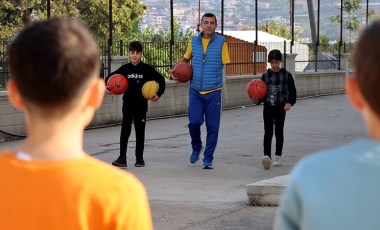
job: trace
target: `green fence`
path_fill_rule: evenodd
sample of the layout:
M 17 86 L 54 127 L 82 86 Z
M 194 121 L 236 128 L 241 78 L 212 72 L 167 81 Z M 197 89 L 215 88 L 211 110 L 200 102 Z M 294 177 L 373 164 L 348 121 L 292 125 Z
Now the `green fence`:
M 169 70 L 185 53 L 187 46 L 188 42 L 175 42 L 170 48 L 170 42 L 142 42 L 143 48 L 143 56 L 142 61 L 155 67 L 157 71 L 161 73 L 165 77 L 169 80 Z M 102 63 L 101 76 L 103 77 L 107 76 L 110 70 L 108 60 L 108 50 L 111 50 L 110 55 L 113 56 L 128 56 L 128 47 L 129 43 L 124 41 L 119 41 L 113 43 L 111 47 L 109 47 L 107 42 L 99 42 L 99 46 L 101 55 Z

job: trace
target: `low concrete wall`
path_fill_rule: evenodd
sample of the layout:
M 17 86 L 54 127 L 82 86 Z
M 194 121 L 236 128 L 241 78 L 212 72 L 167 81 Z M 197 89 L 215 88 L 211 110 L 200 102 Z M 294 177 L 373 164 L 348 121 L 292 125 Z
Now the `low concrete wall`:
M 344 83 L 345 71 L 334 71 L 332 72 L 314 72 L 310 73 L 300 72 L 295 72 L 295 79 L 298 97 L 316 96 L 325 94 L 344 93 Z M 149 107 L 147 115 L 148 118 L 167 116 L 175 116 L 187 113 L 189 83 L 177 83 L 173 81 L 167 81 L 165 93 L 160 100 L 155 102 L 149 101 Z M 223 90 L 223 108 L 230 108 L 252 104 L 251 100 L 247 97 L 246 86 L 249 81 L 254 78 L 260 78 L 260 75 L 250 76 L 227 77 L 225 80 L 225 86 Z M 13 108 L 9 103 L 7 99 L 7 93 L 3 90 L 0 94 L 0 131 L 20 135 L 25 134 L 25 126 L 23 116 L 21 112 Z M 120 122 L 122 118 L 121 108 L 122 106 L 122 96 L 118 96 L 106 94 L 101 108 L 97 111 L 93 120 L 90 126 L 93 127 Z M 0 132 L 0 137 L 6 135 Z
M 306 73 L 304 72 L 296 73 L 296 79 L 295 77 L 297 92 L 297 97 L 317 96 L 322 95 L 338 93 L 344 93 L 344 83 L 346 72 L 344 71 L 333 71 L 329 72 L 325 72 L 314 72 Z

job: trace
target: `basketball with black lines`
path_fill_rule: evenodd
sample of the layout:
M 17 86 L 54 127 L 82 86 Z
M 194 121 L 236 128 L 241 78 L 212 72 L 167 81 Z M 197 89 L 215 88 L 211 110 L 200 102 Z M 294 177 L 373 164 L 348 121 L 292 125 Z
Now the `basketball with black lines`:
M 259 79 L 252 79 L 247 85 L 247 91 L 249 98 L 253 99 L 260 100 L 264 99 L 267 93 L 267 88 L 266 84 L 263 80 Z
M 125 77 L 121 74 L 114 74 L 108 78 L 107 83 L 107 88 L 109 92 L 115 95 L 120 95 L 124 93 L 127 90 L 128 86 L 128 81 L 126 77 Z

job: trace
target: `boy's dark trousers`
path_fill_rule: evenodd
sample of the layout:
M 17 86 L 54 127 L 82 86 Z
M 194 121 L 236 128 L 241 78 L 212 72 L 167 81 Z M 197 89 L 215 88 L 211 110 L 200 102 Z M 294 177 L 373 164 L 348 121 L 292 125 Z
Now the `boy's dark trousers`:
M 146 116 L 147 108 L 142 106 L 130 105 L 123 103 L 123 109 L 122 107 L 123 116 L 120 139 L 120 157 L 127 159 L 126 158 L 126 154 L 127 150 L 128 142 L 131 132 L 132 120 L 134 123 L 135 132 L 136 140 L 136 148 L 135 152 L 136 158 L 136 162 L 143 160 L 144 145 L 145 139 L 145 134 Z
M 275 155 L 280 156 L 282 155 L 283 144 L 284 140 L 284 124 L 286 113 L 284 110 L 284 105 L 278 106 L 273 106 L 268 103 L 264 103 L 263 115 L 264 121 L 264 155 L 271 157 L 271 148 L 273 133 L 273 126 L 275 126 L 276 148 Z

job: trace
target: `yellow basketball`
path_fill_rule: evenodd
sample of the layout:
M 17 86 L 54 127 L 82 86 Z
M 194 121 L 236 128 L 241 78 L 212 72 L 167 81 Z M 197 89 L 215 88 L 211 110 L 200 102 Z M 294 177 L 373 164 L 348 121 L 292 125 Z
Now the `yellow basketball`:
M 149 100 L 151 100 L 153 95 L 154 95 L 158 92 L 159 86 L 159 84 L 155 81 L 148 81 L 143 85 L 142 89 L 142 93 L 145 98 Z

